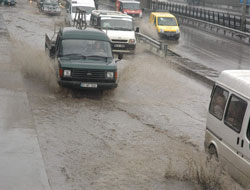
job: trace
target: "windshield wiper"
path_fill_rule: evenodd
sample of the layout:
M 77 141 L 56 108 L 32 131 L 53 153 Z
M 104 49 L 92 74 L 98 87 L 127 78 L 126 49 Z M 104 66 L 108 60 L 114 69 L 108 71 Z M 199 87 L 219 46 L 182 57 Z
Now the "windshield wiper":
M 81 54 L 73 53 L 69 54 L 66 54 L 62 56 L 69 57 L 67 56 L 74 58 L 81 58 L 86 59 L 86 56 Z

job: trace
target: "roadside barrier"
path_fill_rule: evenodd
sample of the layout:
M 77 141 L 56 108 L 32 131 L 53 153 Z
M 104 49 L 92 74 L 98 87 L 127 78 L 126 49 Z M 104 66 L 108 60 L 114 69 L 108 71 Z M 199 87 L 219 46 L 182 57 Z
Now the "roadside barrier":
M 136 33 L 136 37 L 137 41 L 141 42 L 139 43 L 144 42 L 146 44 L 148 49 L 152 52 L 163 57 L 167 56 L 168 50 L 168 46 L 166 42 L 161 42 L 154 39 L 144 34 L 140 33 Z

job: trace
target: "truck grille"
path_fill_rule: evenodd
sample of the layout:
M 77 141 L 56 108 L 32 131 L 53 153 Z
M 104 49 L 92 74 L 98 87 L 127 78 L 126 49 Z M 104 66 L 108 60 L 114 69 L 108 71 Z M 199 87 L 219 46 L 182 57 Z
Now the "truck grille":
M 127 40 L 122 40 L 116 39 L 112 39 L 112 42 L 119 43 L 127 43 L 129 41 Z
M 72 72 L 72 78 L 83 79 L 87 80 L 90 79 L 105 79 L 105 71 L 101 70 L 91 70 L 87 69 L 89 70 L 81 69 L 73 69 Z
M 176 34 L 176 32 L 174 31 L 164 31 L 164 33 L 169 34 Z

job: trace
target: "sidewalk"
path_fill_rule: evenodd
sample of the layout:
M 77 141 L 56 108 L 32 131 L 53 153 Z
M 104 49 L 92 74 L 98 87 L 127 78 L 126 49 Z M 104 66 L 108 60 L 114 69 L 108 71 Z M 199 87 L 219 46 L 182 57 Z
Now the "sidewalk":
M 50 189 L 46 172 L 38 141 L 37 135 L 29 102 L 22 80 L 22 77 L 19 66 L 11 61 L 11 43 L 9 40 L 9 36 L 2 16 L 0 13 L 0 63 L 1 67 L 0 76 L 0 148 L 0 190 L 48 190 Z

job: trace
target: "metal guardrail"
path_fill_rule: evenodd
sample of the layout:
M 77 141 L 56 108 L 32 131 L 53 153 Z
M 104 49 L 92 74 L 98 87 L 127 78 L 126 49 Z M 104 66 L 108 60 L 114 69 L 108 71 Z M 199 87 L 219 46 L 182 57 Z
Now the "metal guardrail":
M 202 28 L 206 30 L 207 31 L 215 33 L 218 35 L 221 35 L 227 37 L 231 39 L 234 39 L 245 43 L 250 44 L 250 33 L 230 28 L 217 24 L 212 23 L 205 21 L 193 18 L 188 17 L 181 15 L 175 14 L 180 24 L 181 23 L 190 25 L 195 26 L 200 29 Z
M 174 4 L 174 3 L 158 1 L 152 1 L 151 8 L 151 9 L 156 10 L 167 10 L 171 13 L 178 14 L 180 15 L 198 19 L 220 25 L 238 30 L 240 30 L 241 26 L 241 17 L 242 16 L 229 13 L 215 11 L 204 9 L 199 8 L 186 5 Z M 244 33 L 245 32 L 250 32 L 250 20 L 248 17 L 244 23 L 243 28 Z
M 160 55 L 166 56 L 168 51 L 168 46 L 166 42 L 161 42 L 154 39 L 144 34 L 140 33 L 136 33 L 136 38 L 138 41 L 142 41 L 148 44 L 149 45 L 151 50 L 153 50 L 154 48 L 155 52 L 156 52 Z

